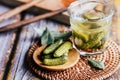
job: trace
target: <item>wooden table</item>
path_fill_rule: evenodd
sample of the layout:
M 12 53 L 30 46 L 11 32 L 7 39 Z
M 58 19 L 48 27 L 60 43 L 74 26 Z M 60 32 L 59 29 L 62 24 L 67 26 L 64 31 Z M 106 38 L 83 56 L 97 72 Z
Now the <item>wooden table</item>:
M 27 53 L 30 47 L 35 41 L 38 36 L 39 38 L 39 36 L 34 30 L 34 28 L 42 30 L 44 30 L 46 26 L 51 30 L 59 29 L 63 24 L 58 24 L 60 23 L 55 22 L 45 19 L 30 24 L 25 26 L 24 28 L 20 28 L 16 30 L 4 33 L 0 33 L 0 80 L 42 80 L 41 78 L 37 76 L 30 70 L 29 69 L 26 64 L 25 59 Z M 118 15 L 114 16 L 114 22 L 111 29 L 111 39 L 113 39 L 119 46 L 120 44 L 120 27 L 117 21 L 119 21 L 120 23 L 120 15 L 116 14 Z M 4 22 L 0 23 L 0 26 L 7 25 L 5 24 L 10 24 L 12 22 L 18 21 L 20 17 L 20 15 L 17 15 L 16 18 L 14 17 Z M 107 80 L 120 80 L 120 68 L 118 71 L 113 74 L 113 75 L 106 79 Z M 10 9 L 0 4 L 0 13 L 2 13 Z M 33 15 L 26 14 L 24 18 L 28 18 L 33 17 Z M 120 11 L 120 8 L 116 8 L 119 9 Z

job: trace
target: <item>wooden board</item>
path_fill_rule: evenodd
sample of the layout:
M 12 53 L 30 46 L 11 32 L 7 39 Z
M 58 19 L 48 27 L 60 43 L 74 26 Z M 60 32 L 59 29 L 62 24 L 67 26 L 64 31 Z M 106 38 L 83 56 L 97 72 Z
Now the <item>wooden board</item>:
M 14 54 L 15 54 L 13 58 L 13 59 L 10 70 L 9 69 L 7 80 L 38 80 L 42 78 L 36 77 L 36 75 L 30 70 L 29 69 L 27 65 L 26 64 L 26 60 L 25 62 L 27 52 L 32 44 L 34 43 L 37 37 L 39 37 L 39 34 L 38 36 L 37 32 L 34 31 L 34 28 L 41 30 L 41 31 L 45 29 L 46 26 L 50 26 L 48 28 L 51 30 L 57 30 L 61 27 L 59 26 L 63 26 L 61 24 L 53 23 L 52 21 L 46 20 L 40 20 L 40 21 L 33 23 L 30 24 L 25 26 L 20 33 L 19 39 L 18 41 L 17 48 Z M 33 16 L 27 15 L 26 18 L 29 18 Z
M 64 6 L 69 4 L 68 3 L 71 1 L 75 1 L 73 0 L 68 1 L 70 0 L 68 0 L 67 4 L 64 4 L 65 3 L 61 1 L 65 1 L 63 0 L 41 0 L 41 2 L 40 2 L 33 7 L 26 11 L 33 13 L 31 14 L 42 14 L 47 12 L 52 11 L 66 7 Z M 50 17 L 50 19 L 54 20 L 67 24 L 69 24 L 69 17 L 67 12 L 63 12 L 62 14 L 59 14 L 55 16 Z M 5 4 L 9 6 L 15 7 L 20 5 L 24 3 L 27 3 L 33 0 L 10 0 L 12 1 L 6 0 L 0 0 L 0 2 Z
M 8 67 L 9 63 L 9 59 L 10 61 L 12 56 L 11 53 L 13 49 L 14 42 L 16 37 L 16 31 L 11 31 L 13 32 L 0 33 L 0 80 L 2 80 L 2 79 L 5 75 L 5 73 L 7 69 L 8 68 L 10 67 Z M 21 20 L 20 19 L 19 17 L 21 16 L 17 17 L 19 16 L 14 16 L 16 17 L 13 17 L 6 21 L 0 22 L 0 27 L 1 27 L 8 24 Z M 1 15 L 4 11 L 5 12 L 9 10 L 9 8 L 6 8 L 2 6 L 0 6 L 0 13 Z

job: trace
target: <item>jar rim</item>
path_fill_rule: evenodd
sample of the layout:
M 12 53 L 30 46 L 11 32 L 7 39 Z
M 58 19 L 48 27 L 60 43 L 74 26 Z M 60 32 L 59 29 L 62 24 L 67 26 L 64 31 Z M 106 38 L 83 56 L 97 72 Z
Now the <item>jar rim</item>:
M 108 5 L 100 1 L 90 0 L 86 0 L 82 1 L 75 1 L 69 5 L 71 6 L 68 7 L 68 11 L 70 15 L 70 12 L 69 12 L 71 8 L 75 7 L 81 4 L 84 4 L 90 2 L 96 3 L 100 3 L 110 7 L 110 11 L 109 14 L 108 14 L 102 18 L 101 18 L 96 21 L 102 21 L 103 20 L 110 19 L 114 14 L 114 8 L 110 5 Z M 72 17 L 72 16 L 71 15 L 71 17 Z

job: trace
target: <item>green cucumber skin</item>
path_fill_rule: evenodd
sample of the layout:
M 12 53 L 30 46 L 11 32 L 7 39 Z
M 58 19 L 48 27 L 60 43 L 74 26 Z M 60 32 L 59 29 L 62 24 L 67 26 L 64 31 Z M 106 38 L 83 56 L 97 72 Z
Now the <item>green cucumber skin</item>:
M 61 56 L 61 57 L 50 59 L 45 59 L 43 60 L 43 64 L 49 66 L 54 66 L 61 65 L 67 62 L 68 60 L 68 56 Z
M 72 31 L 64 33 L 63 33 L 60 35 L 55 37 L 55 39 L 60 39 L 67 40 L 71 35 L 72 37 Z
M 74 30 L 73 31 L 73 36 L 81 39 L 85 42 L 86 42 L 90 39 L 89 38 L 86 34 L 82 33 L 81 34 L 77 32 Z
M 63 55 L 68 56 L 69 49 L 68 51 L 67 49 L 65 53 L 63 53 Z
M 101 41 L 101 40 L 104 36 L 104 34 L 105 33 L 101 32 L 97 34 L 94 39 L 89 40 L 88 42 L 83 44 L 82 47 L 83 48 L 88 48 L 88 49 L 92 48 Z
M 72 43 L 68 41 L 66 42 L 65 42 L 55 51 L 53 56 L 56 57 L 60 57 L 61 56 L 68 51 L 70 50 L 68 49 L 72 49 Z
M 41 55 L 41 59 L 44 60 L 45 59 L 49 59 L 53 58 L 53 54 L 44 54 L 46 55 Z
M 59 40 L 47 47 L 43 52 L 43 54 L 49 54 L 55 51 L 55 49 L 57 49 L 63 42 L 62 38 L 61 40 L 60 38 Z
M 101 43 L 101 41 L 100 41 L 92 48 L 94 48 L 97 49 L 95 48 L 100 49 Z

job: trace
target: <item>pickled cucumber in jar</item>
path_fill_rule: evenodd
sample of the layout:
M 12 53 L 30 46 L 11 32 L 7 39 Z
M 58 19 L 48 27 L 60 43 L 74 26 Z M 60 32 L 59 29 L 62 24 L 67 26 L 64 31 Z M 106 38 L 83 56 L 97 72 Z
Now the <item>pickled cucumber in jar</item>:
M 87 12 L 82 14 L 82 18 L 78 18 L 76 17 L 71 18 L 70 22 L 71 24 L 72 32 L 74 40 L 75 46 L 79 49 L 80 49 L 93 52 L 94 51 L 96 51 L 104 49 L 104 48 L 106 48 L 101 46 L 105 46 L 108 44 L 105 44 L 107 40 L 109 35 L 108 36 L 109 32 L 109 29 L 111 22 L 112 21 L 108 20 L 106 21 L 102 20 L 105 16 L 105 14 L 101 12 L 89 11 Z

